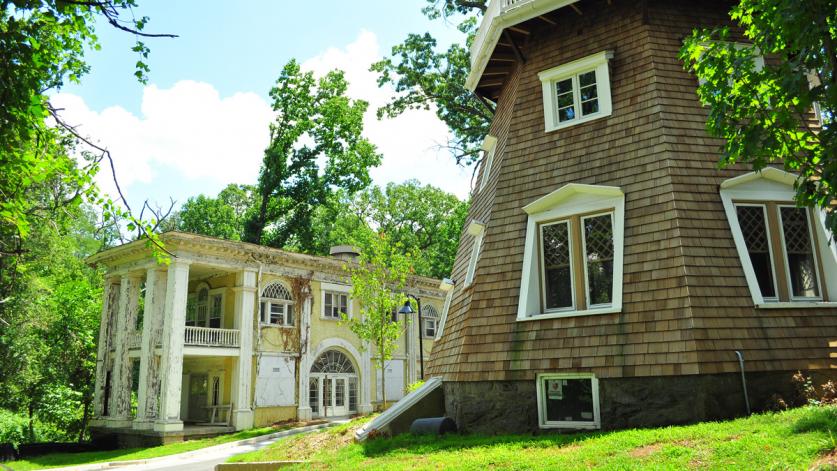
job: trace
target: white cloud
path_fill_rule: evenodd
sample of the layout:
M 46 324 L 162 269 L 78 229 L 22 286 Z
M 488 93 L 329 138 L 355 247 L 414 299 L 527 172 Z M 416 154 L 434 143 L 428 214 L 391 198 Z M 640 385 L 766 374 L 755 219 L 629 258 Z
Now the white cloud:
M 457 167 L 446 150 L 439 150 L 439 145 L 446 143 L 449 135 L 446 125 L 437 118 L 432 110 L 410 110 L 396 118 L 379 121 L 376 117 L 376 109 L 387 102 L 395 91 L 390 87 L 378 88 L 376 79 L 378 75 L 368 70 L 372 63 L 378 61 L 382 56 L 376 35 L 363 29 L 356 40 L 342 49 L 332 48 L 302 63 L 302 68 L 321 76 L 333 69 L 343 70 L 349 83 L 348 93 L 352 97 L 366 100 L 371 104 L 364 120 L 364 133 L 378 148 L 384 157 L 381 166 L 370 171 L 374 180 L 381 185 L 391 182 L 401 182 L 410 178 L 417 178 L 421 183 L 437 186 L 462 198 L 467 196 L 469 189 L 470 170 Z
M 256 181 L 263 152 L 269 140 L 268 125 L 274 115 L 266 102 L 255 93 L 237 93 L 229 97 L 221 98 L 213 86 L 206 83 L 184 80 L 165 90 L 151 84 L 143 90 L 140 118 L 118 106 L 110 107 L 99 112 L 91 111 L 80 97 L 70 94 L 59 94 L 50 99 L 57 107 L 64 108 L 63 117 L 70 124 L 80 124 L 79 131 L 88 136 L 94 136 L 98 144 L 109 149 L 113 155 L 120 185 L 130 194 L 130 187 L 136 183 L 152 184 L 160 176 L 158 171 L 176 171 L 181 178 L 192 181 L 206 180 L 207 186 L 214 188 L 221 183 Z M 99 185 L 112 196 L 113 184 L 107 171 L 99 174 Z M 154 195 L 132 195 L 132 197 L 164 201 L 168 198 L 166 194 Z
M 184 79 L 165 90 L 151 84 L 144 89 L 139 117 L 119 106 L 110 107 L 98 112 L 90 109 L 81 97 L 63 92 L 51 98 L 52 103 L 63 110 L 65 122 L 78 125 L 82 134 L 96 138 L 98 144 L 108 148 L 113 154 L 120 184 L 132 200 L 167 201 L 170 194 L 183 201 L 184 192 L 213 194 L 228 183 L 256 182 L 264 150 L 269 141 L 268 126 L 274 116 L 269 104 L 259 95 L 248 91 L 223 98 L 211 84 Z M 448 130 L 432 111 L 420 110 L 409 111 L 394 119 L 376 120 L 375 109 L 387 102 L 393 92 L 391 88 L 379 88 L 369 66 L 382 55 L 375 33 L 362 30 L 356 40 L 342 49 L 332 48 L 304 62 L 302 67 L 321 75 L 335 68 L 345 70 L 350 96 L 368 101 L 370 106 L 364 121 L 366 135 L 384 155 L 383 165 L 370 171 L 376 183 L 401 182 L 410 177 L 464 197 L 468 194 L 470 172 L 455 165 L 446 152 L 437 150 L 438 145 L 447 141 Z M 105 193 L 115 196 L 109 171 L 102 171 L 97 179 Z M 182 182 L 179 188 L 172 188 L 172 182 Z

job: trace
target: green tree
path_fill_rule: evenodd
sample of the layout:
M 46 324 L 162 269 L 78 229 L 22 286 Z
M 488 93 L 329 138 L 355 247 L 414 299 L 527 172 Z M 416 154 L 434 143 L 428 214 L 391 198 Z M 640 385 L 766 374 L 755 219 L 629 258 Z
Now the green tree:
M 796 199 L 799 206 L 821 207 L 827 212 L 826 220 L 832 231 L 837 233 L 837 216 L 832 209 L 837 194 L 837 131 L 834 126 L 837 96 L 837 0 L 743 0 L 730 11 L 731 18 L 740 25 L 750 45 L 732 43 L 729 27 L 697 30 L 687 37 L 680 56 L 702 81 L 697 93 L 708 108 L 707 130 L 710 134 L 724 139 L 720 163 L 721 167 L 744 161 L 758 171 L 772 162 L 781 162 L 786 170 L 801 174 L 796 186 Z M 766 59 L 763 69 L 755 66 L 754 57 L 762 53 Z M 823 119 L 818 123 L 812 112 L 817 107 Z
M 99 43 L 93 26 L 100 18 L 113 27 L 135 35 L 138 39 L 132 49 L 137 56 L 135 75 L 142 84 L 147 80 L 148 67 L 146 61 L 149 50 L 140 38 L 169 35 L 150 34 L 143 31 L 149 20 L 145 17 L 134 16 L 135 0 L 0 0 L 0 114 L 0 215 L 0 254 L 19 255 L 24 240 L 30 233 L 33 215 L 41 209 L 30 195 L 37 193 L 32 188 L 61 176 L 64 184 L 76 189 L 68 194 L 66 200 L 54 203 L 66 206 L 78 205 L 82 199 L 108 207 L 108 214 L 117 212 L 148 234 L 144 224 L 132 214 L 125 200 L 121 198 L 124 208 L 108 200 L 101 199 L 92 180 L 102 160 L 111 158 L 109 153 L 78 134 L 74 128 L 62 120 L 59 111 L 49 104 L 49 95 L 63 86 L 66 81 L 77 82 L 90 70 L 84 59 L 85 48 L 98 49 Z M 83 147 L 76 150 L 85 156 L 85 165 L 77 166 L 65 157 L 79 143 Z
M 309 241 L 313 240 L 311 221 L 314 210 L 319 206 L 327 203 L 337 187 L 351 193 L 366 187 L 370 182 L 368 168 L 379 165 L 381 158 L 373 144 L 363 137 L 363 117 L 368 105 L 365 101 L 349 99 L 346 95 L 348 85 L 341 71 L 332 71 L 317 80 L 311 72 L 303 72 L 294 59 L 285 65 L 270 95 L 277 118 L 270 126 L 270 143 L 265 153 L 257 187 L 257 207 L 245 224 L 245 241 L 284 248 L 290 241 L 305 251 L 310 251 Z
M 366 249 L 361 255 L 360 263 L 356 266 L 347 266 L 350 273 L 352 285 L 351 295 L 360 305 L 360 317 L 348 318 L 344 313 L 343 322 L 362 340 L 365 349 L 370 345 L 376 347 L 374 361 L 379 370 L 382 387 L 383 406 L 387 406 L 386 388 L 384 371 L 396 348 L 403 328 L 392 319 L 392 312 L 397 310 L 403 305 L 407 298 L 404 293 L 407 282 L 407 278 L 412 271 L 412 254 L 404 251 L 399 244 L 392 243 L 384 233 L 371 235 Z
M 493 106 L 481 100 L 465 87 L 465 82 L 470 70 L 470 55 L 466 45 L 454 44 L 444 51 L 437 51 L 437 41 L 428 33 L 420 34 L 410 33 L 404 42 L 393 47 L 390 56 L 372 65 L 371 70 L 378 73 L 378 86 L 392 85 L 396 93 L 388 104 L 377 110 L 378 118 L 394 117 L 410 109 L 435 109 L 436 115 L 450 128 L 453 138 L 447 145 L 457 163 L 470 164 L 477 162 L 481 156 L 480 147 L 488 131 L 493 115 Z M 486 1 L 444 0 L 428 0 L 428 5 L 422 10 L 430 20 L 466 15 L 457 27 L 470 39 L 475 31 L 478 15 L 485 11 Z
M 216 199 L 202 195 L 191 197 L 184 203 L 177 215 L 177 219 L 172 228 L 183 231 L 195 233 L 231 240 L 241 240 L 244 234 L 244 224 L 248 211 L 252 211 L 254 207 L 255 186 L 230 184 L 219 193 Z
M 341 194 L 337 202 L 328 205 L 316 213 L 314 220 L 317 253 L 327 254 L 328 248 L 334 245 L 349 244 L 358 246 L 362 252 L 371 248 L 365 246 L 373 239 L 369 235 L 377 231 L 386 233 L 390 241 L 415 254 L 414 269 L 417 274 L 439 278 L 449 276 L 453 265 L 460 235 L 468 211 L 469 203 L 430 185 L 422 185 L 415 179 L 400 184 L 390 183 L 384 188 L 373 186 L 352 195 Z

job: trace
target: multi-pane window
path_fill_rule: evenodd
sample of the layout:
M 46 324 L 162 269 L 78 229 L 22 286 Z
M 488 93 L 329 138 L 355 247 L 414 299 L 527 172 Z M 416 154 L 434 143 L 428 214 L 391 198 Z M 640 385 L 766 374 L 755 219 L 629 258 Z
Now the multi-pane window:
M 196 294 L 190 296 L 187 302 L 187 310 L 185 324 L 187 326 L 200 327 L 221 328 L 223 321 L 223 298 L 222 289 L 216 290 L 210 290 L 209 285 L 203 284 L 198 287 Z
M 546 130 L 550 131 L 593 119 L 610 115 L 612 110 L 610 91 L 608 61 L 613 55 L 609 52 L 602 52 L 540 73 L 539 77 L 543 85 L 545 121 Z
M 435 338 L 439 319 L 438 311 L 431 305 L 424 305 L 422 308 L 422 334 L 426 338 Z
M 581 117 L 589 116 L 599 111 L 598 90 L 596 80 L 596 73 L 594 69 L 559 81 L 555 82 L 555 88 L 557 101 L 558 119 L 559 123 L 563 123 Z
M 596 378 L 591 375 L 583 374 L 576 375 L 570 374 L 543 374 L 538 376 L 537 387 L 539 421 L 541 428 L 598 428 L 600 424 L 598 397 L 598 383 Z
M 294 307 L 292 297 L 288 289 L 284 287 L 281 283 L 275 282 L 266 287 L 262 293 L 260 307 L 260 319 L 263 324 L 282 326 L 294 326 Z
M 815 238 L 808 209 L 771 202 L 763 203 L 735 203 L 735 210 L 741 234 L 762 298 L 766 301 L 785 301 L 815 299 L 821 299 L 820 276 L 817 258 Z
M 222 326 L 223 300 L 223 296 L 220 294 L 215 294 L 210 297 L 210 303 L 209 322 L 208 327 L 213 328 L 221 328 Z
M 542 299 L 544 311 L 579 310 L 610 307 L 613 300 L 613 275 L 615 251 L 612 212 L 584 216 L 576 216 L 560 221 L 545 223 L 540 226 L 540 248 Z
M 348 315 L 348 295 L 344 293 L 330 292 L 324 292 L 323 317 L 329 319 L 341 319 L 343 314 Z

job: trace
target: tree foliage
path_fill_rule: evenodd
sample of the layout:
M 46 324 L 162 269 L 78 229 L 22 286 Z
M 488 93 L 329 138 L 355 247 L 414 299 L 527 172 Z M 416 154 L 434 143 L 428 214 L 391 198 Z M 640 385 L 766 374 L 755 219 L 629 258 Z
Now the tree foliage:
M 256 191 L 255 186 L 230 184 L 220 192 L 216 198 L 200 195 L 188 198 L 176 216 L 176 220 L 170 228 L 230 240 L 240 240 L 244 234 L 245 217 L 255 208 L 254 196 Z
M 353 196 L 341 195 L 336 202 L 318 211 L 314 219 L 317 253 L 327 254 L 328 248 L 334 245 L 349 244 L 358 246 L 362 252 L 375 249 L 368 246 L 372 233 L 381 232 L 387 234 L 388 239 L 408 252 L 415 254 L 413 262 L 415 272 L 420 275 L 442 278 L 449 275 L 453 265 L 460 235 L 468 211 L 469 203 L 430 185 L 421 185 L 414 179 L 401 184 L 391 183 L 384 188 L 374 186 L 360 192 Z
M 393 47 L 390 56 L 372 65 L 371 70 L 378 73 L 378 86 L 392 85 L 396 93 L 388 104 L 377 110 L 378 118 L 397 116 L 411 109 L 432 109 L 449 128 L 453 139 L 446 145 L 457 163 L 472 164 L 480 159 L 480 146 L 488 131 L 494 111 L 465 87 L 465 82 L 470 71 L 470 56 L 467 47 L 462 44 L 454 44 L 444 51 L 437 51 L 437 41 L 428 33 L 420 34 L 410 33 L 404 42 Z M 444 0 L 429 0 L 423 11 L 429 19 L 446 19 L 464 14 L 458 28 L 469 36 L 473 34 L 478 15 L 485 10 L 486 1 Z
M 346 94 L 348 85 L 342 72 L 335 70 L 316 80 L 312 72 L 303 72 L 295 59 L 285 65 L 275 86 L 270 92 L 277 118 L 270 126 L 270 143 L 265 153 L 257 187 L 257 208 L 247 220 L 245 228 L 245 241 L 282 248 L 292 239 L 307 252 L 308 241 L 313 239 L 311 217 L 317 207 L 326 203 L 337 187 L 351 193 L 366 187 L 371 182 L 367 168 L 377 166 L 381 159 L 374 146 L 363 135 L 363 117 L 368 105 L 363 101 L 350 99 Z
M 382 397 L 385 408 L 387 401 L 384 369 L 398 345 L 398 340 L 403 332 L 403 325 L 393 321 L 392 312 L 397 311 L 407 299 L 404 293 L 409 275 L 412 271 L 413 254 L 405 251 L 399 244 L 392 241 L 383 233 L 372 234 L 367 244 L 367 250 L 363 252 L 358 266 L 348 266 L 352 282 L 351 297 L 360 305 L 360 316 L 348 318 L 343 314 L 343 320 L 365 345 L 375 346 L 373 361 L 378 368 L 382 383 Z
M 797 204 L 804 206 L 817 206 L 826 210 L 828 224 L 833 232 L 837 231 L 837 217 L 833 211 L 833 202 L 837 196 L 837 131 L 833 125 L 837 104 L 837 2 L 833 0 L 813 0 L 802 2 L 791 0 L 743 0 L 731 10 L 731 18 L 738 22 L 750 44 L 732 43 L 730 28 L 696 30 L 685 41 L 681 57 L 703 82 L 698 89 L 699 96 L 709 109 L 708 133 L 725 140 L 720 161 L 722 167 L 743 161 L 758 170 L 773 162 L 782 163 L 786 170 L 801 174 L 796 186 Z M 763 54 L 766 60 L 763 68 L 757 68 L 753 58 Z M 812 112 L 818 108 L 823 119 L 819 123 Z

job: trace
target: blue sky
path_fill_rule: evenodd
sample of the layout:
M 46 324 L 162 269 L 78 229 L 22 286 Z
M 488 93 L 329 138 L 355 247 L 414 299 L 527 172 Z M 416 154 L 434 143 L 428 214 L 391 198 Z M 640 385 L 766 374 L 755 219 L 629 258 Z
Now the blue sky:
M 146 31 L 179 34 L 177 39 L 149 39 L 151 79 L 144 87 L 133 78 L 135 56 L 130 50 L 135 37 L 101 24 L 97 30 L 103 49 L 87 53 L 92 70 L 79 85 L 67 85 L 53 101 L 65 109 L 64 116 L 113 152 L 120 182 L 134 206 L 146 199 L 162 203 L 172 197 L 180 202 L 197 193 L 214 194 L 228 183 L 255 183 L 262 150 L 267 142 L 267 125 L 271 117 L 268 92 L 283 65 L 293 57 L 318 74 L 337 67 L 347 70 L 351 96 L 372 102 L 371 108 L 384 103 L 392 91 L 379 89 L 367 67 L 404 39 L 408 33 L 431 31 L 443 47 L 463 39 L 453 25 L 427 20 L 421 13 L 424 0 L 372 1 L 250 1 L 246 2 L 142 0 L 133 14 L 152 18 Z M 412 177 L 466 197 L 471 170 L 456 168 L 448 155 L 437 147 L 447 139 L 447 131 L 431 112 L 418 111 L 389 122 L 377 122 L 371 109 L 366 121 L 367 134 L 384 154 L 384 164 L 371 172 L 379 185 Z M 100 184 L 107 192 L 112 187 L 102 178 Z

